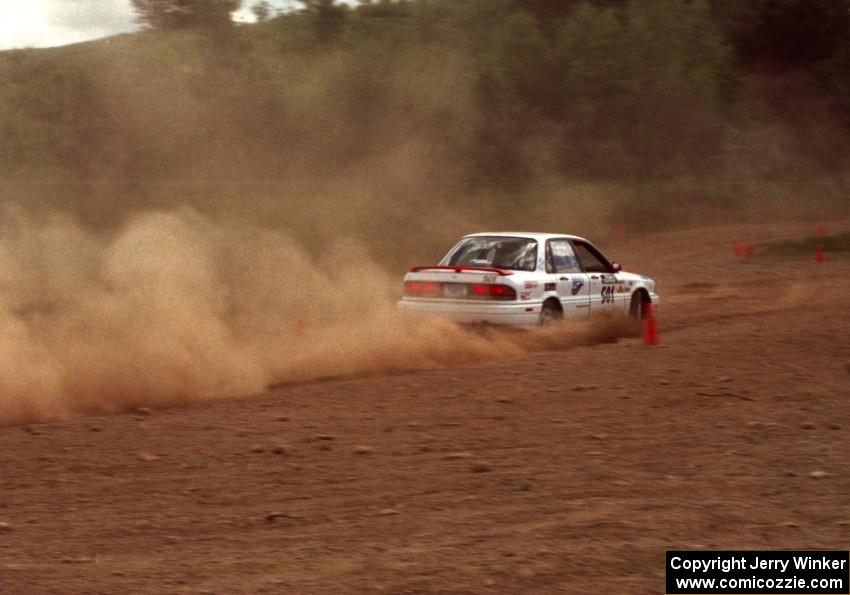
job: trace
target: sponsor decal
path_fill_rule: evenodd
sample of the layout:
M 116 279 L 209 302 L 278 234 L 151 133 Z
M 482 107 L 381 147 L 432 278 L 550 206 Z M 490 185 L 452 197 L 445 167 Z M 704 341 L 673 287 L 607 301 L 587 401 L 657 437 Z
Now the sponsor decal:
M 618 282 L 616 276 L 611 274 L 603 274 L 601 278 L 601 280 L 602 284 L 609 285 L 615 284 Z
M 572 283 L 571 292 L 574 296 L 578 294 L 581 290 L 584 285 L 584 280 L 577 278 L 576 279 L 572 279 Z
M 614 295 L 615 289 L 612 285 L 602 286 L 601 293 L 601 304 L 614 303 Z
M 520 300 L 530 300 L 531 298 L 531 292 L 529 291 L 525 291 L 520 293 Z
M 545 283 L 544 288 L 545 291 L 555 291 L 556 289 L 556 284 L 554 283 Z
M 535 281 L 525 281 L 524 285 L 525 289 L 530 289 L 537 288 L 539 284 Z

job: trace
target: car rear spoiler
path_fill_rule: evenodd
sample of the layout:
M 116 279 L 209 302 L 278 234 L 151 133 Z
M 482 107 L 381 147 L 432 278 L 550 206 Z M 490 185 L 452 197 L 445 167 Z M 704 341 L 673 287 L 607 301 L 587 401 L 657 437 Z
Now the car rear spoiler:
M 419 272 L 425 270 L 442 270 L 453 271 L 459 273 L 466 271 L 494 273 L 500 276 L 509 276 L 513 274 L 511 271 L 506 271 L 501 269 L 485 267 L 465 266 L 453 266 L 431 265 L 424 265 L 422 266 L 416 266 L 410 269 L 410 272 Z

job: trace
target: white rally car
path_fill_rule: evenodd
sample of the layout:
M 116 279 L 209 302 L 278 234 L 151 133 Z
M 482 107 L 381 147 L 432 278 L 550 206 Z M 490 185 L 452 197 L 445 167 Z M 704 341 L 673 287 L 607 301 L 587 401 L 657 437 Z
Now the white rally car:
M 655 291 L 655 283 L 650 277 L 622 271 L 619 264 L 610 261 L 590 242 L 580 237 L 562 234 L 497 232 L 473 234 L 463 237 L 438 265 L 413 267 L 404 279 L 404 294 L 398 304 L 401 309 L 411 314 L 445 318 L 455 322 L 526 326 L 545 325 L 557 319 L 579 319 L 600 313 L 629 315 L 640 318 L 644 315 L 646 304 L 658 304 L 659 298 Z

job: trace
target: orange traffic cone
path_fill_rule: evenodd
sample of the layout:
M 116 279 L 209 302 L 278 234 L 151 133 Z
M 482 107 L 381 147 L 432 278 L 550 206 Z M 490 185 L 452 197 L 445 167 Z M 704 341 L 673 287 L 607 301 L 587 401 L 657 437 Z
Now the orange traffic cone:
M 616 225 L 611 229 L 611 234 L 612 238 L 616 240 L 620 240 L 624 238 L 625 234 L 624 225 Z
M 645 330 L 644 331 L 644 344 L 653 346 L 658 344 L 658 339 L 657 330 L 654 312 L 654 307 L 652 303 L 648 303 L 644 305 Z
M 743 243 L 739 241 L 734 242 L 734 247 L 733 251 L 735 256 L 740 258 L 745 256 L 745 248 Z
M 822 245 L 817 245 L 815 248 L 815 259 L 816 263 L 821 264 L 827 261 L 825 249 Z

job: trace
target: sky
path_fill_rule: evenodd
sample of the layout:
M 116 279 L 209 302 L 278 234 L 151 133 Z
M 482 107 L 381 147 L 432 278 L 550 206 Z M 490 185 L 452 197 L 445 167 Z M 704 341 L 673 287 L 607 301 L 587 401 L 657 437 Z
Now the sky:
M 0 50 L 34 47 L 49 47 L 70 44 L 136 30 L 138 26 L 133 22 L 135 14 L 129 0 L 0 0 Z M 256 0 L 242 0 L 243 8 L 234 17 L 240 21 L 253 21 L 253 16 L 250 9 Z M 291 0 L 268 0 L 275 7 L 292 6 Z

